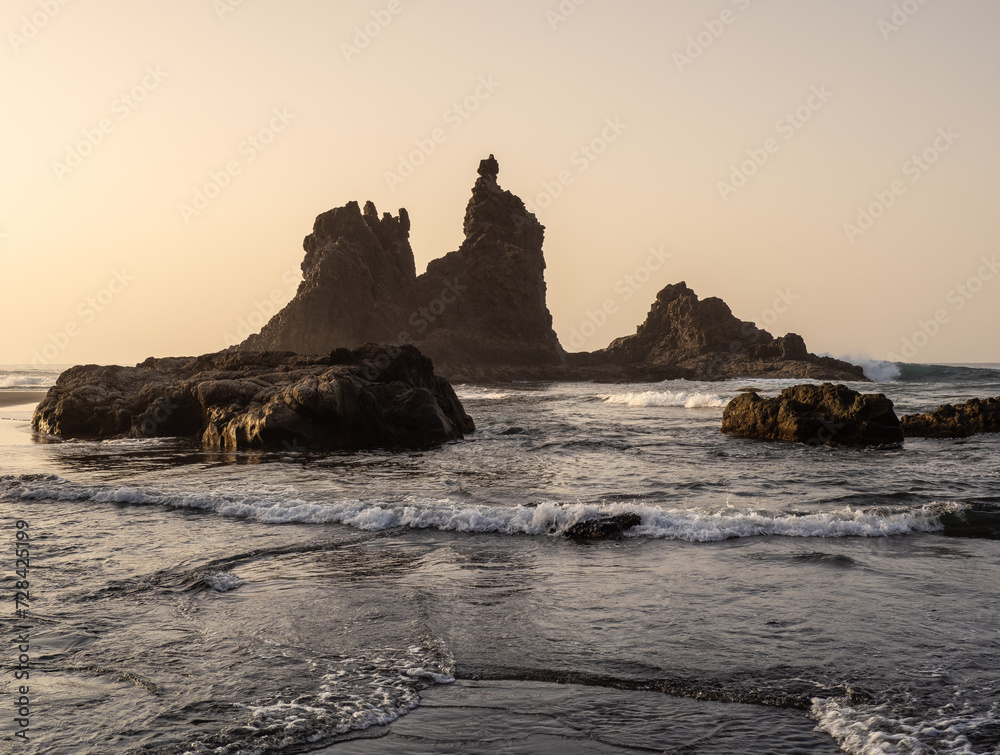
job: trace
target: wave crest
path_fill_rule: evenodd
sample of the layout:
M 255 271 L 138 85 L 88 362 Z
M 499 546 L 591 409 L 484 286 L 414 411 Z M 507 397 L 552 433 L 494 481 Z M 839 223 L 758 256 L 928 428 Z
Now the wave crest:
M 817 722 L 817 728 L 833 737 L 844 751 L 853 755 L 923 755 L 927 753 L 938 753 L 942 755 L 972 755 L 976 752 L 966 735 L 980 727 L 996 726 L 996 720 L 988 716 L 956 716 L 954 711 L 938 711 L 939 718 L 926 722 L 915 718 L 899 718 L 884 706 L 863 706 L 853 707 L 845 702 L 831 699 L 813 698 L 811 715 Z
M 903 373 L 897 363 L 859 355 L 837 356 L 838 359 L 863 367 L 865 377 L 874 382 L 879 383 L 897 382 Z
M 689 508 L 665 508 L 632 502 L 614 504 L 542 502 L 536 505 L 495 506 L 410 496 L 394 502 L 351 499 L 311 501 L 275 494 L 245 494 L 226 492 L 201 494 L 164 492 L 131 487 L 85 487 L 51 475 L 0 477 L 0 500 L 49 500 L 156 505 L 206 510 L 220 515 L 272 523 L 342 524 L 366 531 L 379 531 L 397 527 L 521 535 L 559 535 L 577 523 L 609 515 L 636 513 L 642 522 L 628 532 L 629 536 L 704 542 L 756 536 L 813 537 L 883 537 L 946 530 L 945 521 L 971 509 L 962 503 L 934 503 L 915 508 L 896 507 L 844 508 L 821 512 L 777 512 L 747 508 L 720 507 L 716 510 Z
M 715 394 L 679 391 L 644 391 L 642 392 L 630 392 L 615 394 L 601 395 L 600 398 L 607 403 L 637 407 L 682 407 L 690 409 L 697 408 L 723 408 L 728 401 Z

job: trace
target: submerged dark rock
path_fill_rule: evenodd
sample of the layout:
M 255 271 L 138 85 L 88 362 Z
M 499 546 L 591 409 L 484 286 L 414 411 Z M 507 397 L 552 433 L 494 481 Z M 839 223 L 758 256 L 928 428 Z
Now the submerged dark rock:
M 578 522 L 565 530 L 564 535 L 569 538 L 581 540 L 596 540 L 621 539 L 627 530 L 642 523 L 639 515 L 632 513 L 626 514 L 614 515 L 583 522 Z
M 294 299 L 257 333 L 238 346 L 238 350 L 324 353 L 339 347 L 352 348 L 369 341 L 416 344 L 434 363 L 440 373 L 454 380 L 488 382 L 500 380 L 660 380 L 672 378 L 791 377 L 865 381 L 861 367 L 809 353 L 801 337 L 793 333 L 779 338 L 735 317 L 721 298 L 699 299 L 683 282 L 661 289 L 646 320 L 635 335 L 618 339 L 602 351 L 567 354 L 559 343 L 546 302 L 545 261 L 542 249 L 545 229 L 517 196 L 499 187 L 499 164 L 492 155 L 481 162 L 464 219 L 465 239 L 459 249 L 431 262 L 418 277 L 409 241 L 410 219 L 404 208 L 395 216 L 379 213 L 370 201 L 361 209 L 356 201 L 321 214 L 304 243 L 303 280 Z
M 944 511 L 940 516 L 943 534 L 953 537 L 1000 540 L 1000 510 L 989 504 L 972 504 L 961 509 Z
M 982 433 L 991 433 L 1000 432 L 1000 397 L 983 399 L 973 398 L 963 404 L 953 405 L 948 404 L 940 406 L 936 411 L 922 414 L 904 415 L 901 420 L 905 437 L 950 438 L 962 438 Z
M 193 357 L 148 359 L 135 367 L 76 366 L 63 373 L 36 409 L 31 423 L 36 430 L 62 438 L 103 439 L 118 437 L 186 437 L 202 441 L 206 446 L 226 449 L 259 448 L 309 449 L 421 448 L 459 439 L 475 428 L 448 381 L 434 374 L 432 362 L 412 346 L 388 347 L 370 344 L 354 350 L 338 349 L 325 356 L 302 356 L 287 352 L 223 353 Z
M 897 444 L 903 441 L 903 429 L 890 400 L 882 394 L 862 394 L 843 385 L 824 384 L 820 385 L 799 385 L 784 389 L 777 398 L 762 398 L 754 393 L 743 393 L 729 402 L 724 411 L 721 432 L 737 436 L 766 440 L 804 443 L 811 445 L 836 445 L 863 446 Z

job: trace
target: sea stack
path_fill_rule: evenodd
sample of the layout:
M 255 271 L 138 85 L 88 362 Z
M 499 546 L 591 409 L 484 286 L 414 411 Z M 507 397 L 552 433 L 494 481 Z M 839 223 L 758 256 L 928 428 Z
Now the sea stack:
M 431 262 L 423 274 L 417 275 L 409 241 L 410 219 L 405 209 L 379 216 L 374 204 L 352 202 L 319 215 L 304 242 L 303 280 L 294 299 L 257 333 L 235 348 L 241 351 L 292 351 L 303 354 L 326 353 L 335 348 L 355 348 L 368 341 L 415 345 L 432 360 L 438 373 L 454 381 L 490 382 L 500 380 L 658 380 L 679 378 L 713 380 L 741 377 L 781 377 L 865 381 L 861 367 L 809 353 L 802 338 L 794 333 L 778 338 L 748 322 L 740 321 L 720 298 L 700 299 L 684 282 L 668 285 L 659 292 L 648 316 L 635 335 L 617 339 L 603 351 L 567 354 L 559 343 L 546 302 L 544 228 L 518 197 L 498 185 L 499 165 L 493 154 L 481 162 L 464 218 L 465 239 L 459 249 Z
M 257 334 L 248 338 L 239 348 L 246 351 L 271 350 L 322 353 L 338 347 L 355 347 L 370 340 L 415 344 L 443 374 L 477 375 L 495 368 L 531 368 L 560 365 L 564 357 L 546 305 L 543 246 L 544 228 L 516 195 L 498 186 L 499 163 L 492 155 L 481 163 L 464 220 L 465 240 L 459 249 L 431 262 L 426 272 L 417 277 L 409 238 L 410 222 L 405 208 L 395 218 L 386 212 L 380 219 L 374 205 L 369 201 L 362 212 L 355 201 L 319 216 L 304 243 L 303 280 L 294 299 Z
M 637 334 L 616 339 L 605 350 L 594 353 L 593 358 L 624 369 L 665 370 L 672 369 L 691 379 L 710 379 L 747 376 L 773 378 L 809 378 L 866 381 L 862 368 L 842 361 L 809 353 L 801 336 L 791 333 L 776 338 L 767 331 L 734 316 L 728 305 L 721 298 L 711 297 L 702 300 L 683 282 L 664 287 L 658 294 L 644 323 L 637 328 Z

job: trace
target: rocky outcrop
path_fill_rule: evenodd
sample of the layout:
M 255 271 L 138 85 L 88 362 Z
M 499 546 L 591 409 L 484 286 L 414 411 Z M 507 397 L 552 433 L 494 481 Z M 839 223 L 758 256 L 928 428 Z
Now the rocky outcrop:
M 633 513 L 613 515 L 574 524 L 565 530 L 564 536 L 576 540 L 621 540 L 625 532 L 641 523 L 641 517 Z
M 303 280 L 294 299 L 262 329 L 239 346 L 241 350 L 288 350 L 303 353 L 322 353 L 338 347 L 354 347 L 369 340 L 416 344 L 444 374 L 477 375 L 496 367 L 523 368 L 559 365 L 564 358 L 547 308 L 542 247 L 545 229 L 525 207 L 521 200 L 498 185 L 499 164 L 492 156 L 482 161 L 464 221 L 465 241 L 458 250 L 430 263 L 426 272 L 417 277 L 409 237 L 409 217 L 403 208 L 397 218 L 386 213 L 380 218 L 371 201 L 361 211 L 356 201 L 320 215 L 304 243 Z
M 134 367 L 75 366 L 63 373 L 36 409 L 31 423 L 37 431 L 62 438 L 101 439 L 120 437 L 184 437 L 201 440 L 206 446 L 227 449 L 258 448 L 311 449 L 422 448 L 461 438 L 475 428 L 448 382 L 434 373 L 432 363 L 413 347 L 367 345 L 356 350 L 338 349 L 325 356 L 302 356 L 287 352 L 223 353 L 194 357 L 149 359 Z
M 905 437 L 950 438 L 964 438 L 975 434 L 1000 432 L 1000 397 L 983 399 L 969 399 L 965 404 L 940 406 L 936 411 L 922 414 L 904 415 L 901 420 Z
M 519 198 L 498 185 L 499 166 L 493 155 L 481 162 L 464 221 L 465 240 L 459 249 L 431 262 L 424 273 L 417 276 L 409 240 L 410 220 L 405 210 L 380 216 L 370 201 L 362 210 L 355 201 L 319 216 L 304 243 L 303 280 L 294 299 L 257 333 L 236 347 L 244 351 L 288 350 L 303 353 L 324 353 L 336 347 L 355 347 L 367 341 L 414 344 L 433 360 L 440 374 L 461 381 L 530 380 L 602 380 L 723 379 L 733 377 L 783 377 L 865 381 L 861 367 L 808 353 L 801 336 L 791 334 L 778 338 L 735 317 L 724 302 L 714 297 L 702 301 L 683 283 L 667 286 L 658 295 L 646 321 L 633 336 L 618 339 L 605 350 L 567 355 L 557 339 L 546 303 L 545 262 L 542 250 L 545 229 Z
M 292 351 L 304 354 L 322 354 L 339 347 L 355 348 L 367 342 L 394 343 L 409 312 L 408 297 L 399 295 L 411 290 L 416 278 L 413 254 L 408 241 L 410 225 L 405 209 L 395 218 L 386 213 L 380 219 L 374 205 L 368 201 L 363 212 L 355 201 L 326 212 L 316 218 L 312 233 L 304 239 L 305 256 L 302 262 L 303 280 L 294 299 L 267 324 L 260 334 L 250 336 L 244 345 L 249 351 Z
M 625 371 L 639 371 L 695 379 L 720 379 L 736 377 L 803 378 L 866 381 L 862 368 L 842 361 L 809 353 L 801 336 L 792 333 L 776 338 L 767 331 L 735 317 L 726 303 L 715 296 L 701 300 L 683 281 L 666 287 L 659 292 L 645 322 L 637 328 L 636 334 L 615 340 L 606 349 L 583 357 L 582 362 L 611 364 Z
M 552 318 L 546 304 L 545 263 L 542 248 L 545 229 L 517 196 L 498 187 L 499 165 L 492 155 L 480 163 L 479 174 L 466 210 L 464 225 L 465 240 L 459 249 L 431 262 L 416 282 L 416 302 L 420 303 L 420 317 L 408 321 L 415 342 L 450 374 L 458 372 L 474 375 L 484 367 L 542 367 L 560 365 L 565 354 L 552 327 Z M 449 291 L 461 287 L 450 304 L 446 298 Z
M 729 402 L 724 411 L 721 432 L 741 437 L 819 445 L 868 446 L 897 444 L 903 441 L 903 429 L 890 400 L 882 394 L 862 394 L 843 385 L 824 384 L 820 385 L 799 385 L 784 389 L 777 398 L 762 398 L 753 393 L 743 393 Z

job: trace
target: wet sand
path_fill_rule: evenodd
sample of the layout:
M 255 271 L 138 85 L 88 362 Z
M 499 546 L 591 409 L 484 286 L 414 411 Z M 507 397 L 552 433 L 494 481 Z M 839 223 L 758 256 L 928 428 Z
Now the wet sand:
M 0 391 L 0 407 L 7 407 L 25 405 L 37 405 L 45 396 L 47 391 Z

